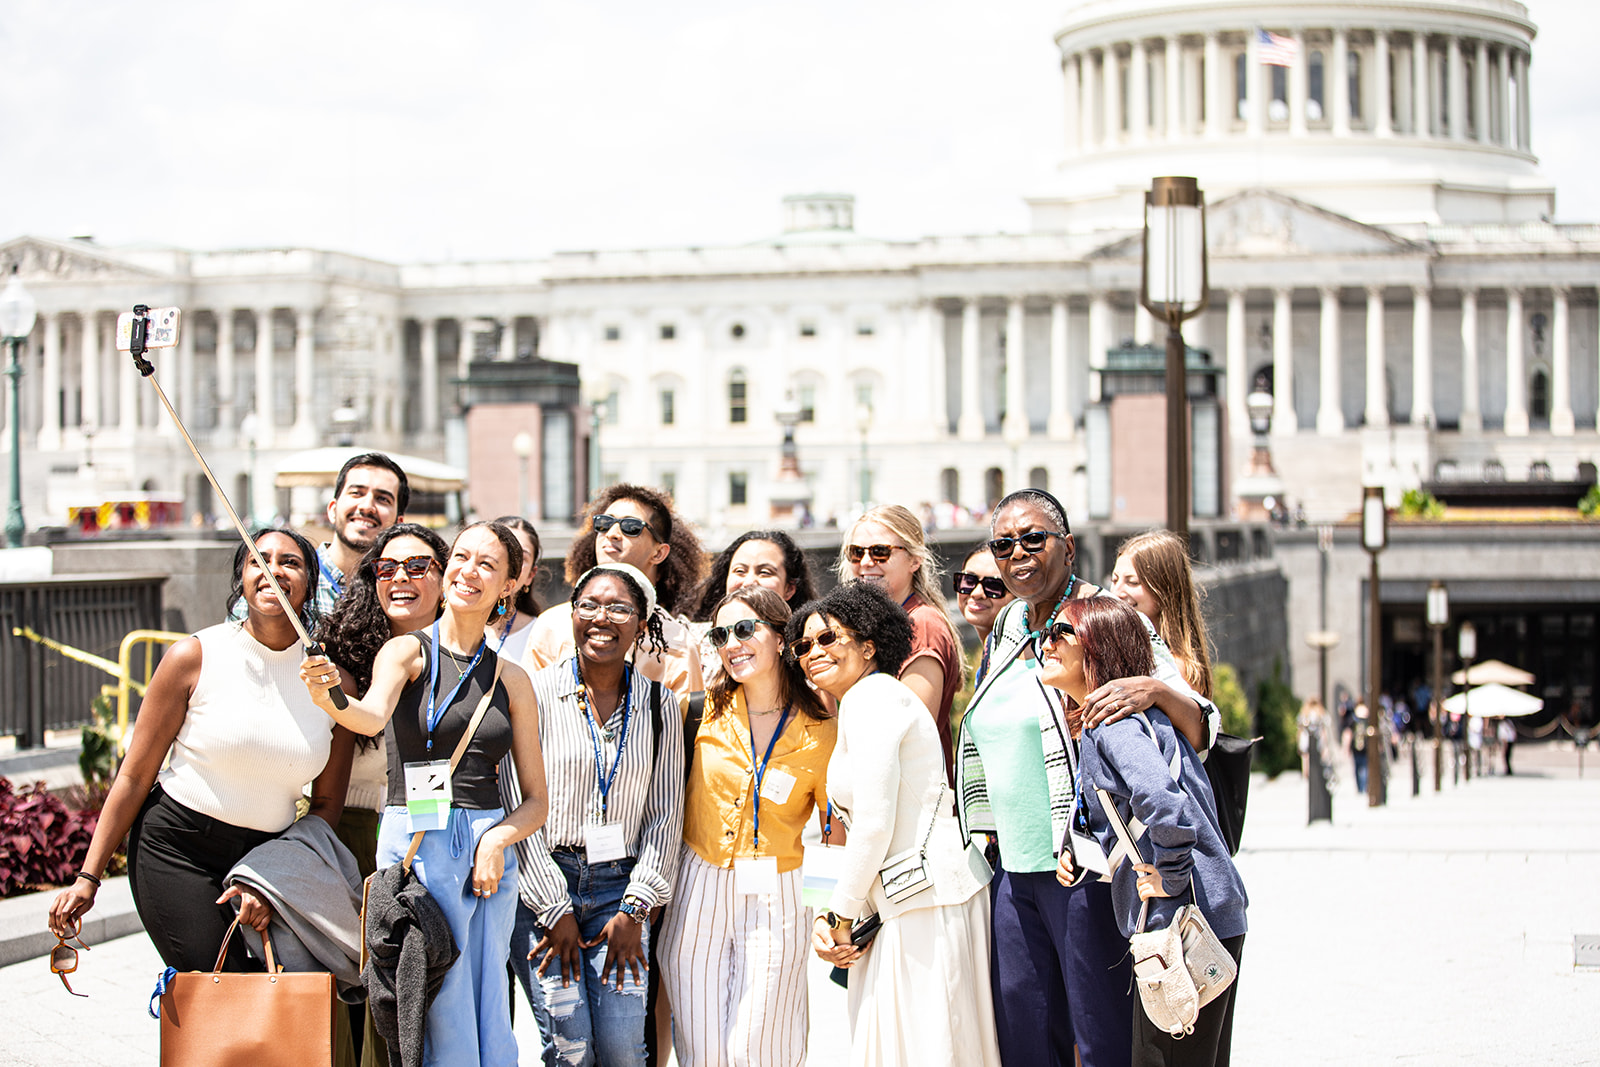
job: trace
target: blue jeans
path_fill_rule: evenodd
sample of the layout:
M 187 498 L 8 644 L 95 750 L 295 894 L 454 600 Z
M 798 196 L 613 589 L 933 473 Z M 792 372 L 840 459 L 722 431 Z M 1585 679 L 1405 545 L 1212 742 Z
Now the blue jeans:
M 516 908 L 516 915 L 511 944 L 510 965 L 528 1001 L 542 1041 L 541 1062 L 545 1067 L 557 1067 L 559 1062 L 553 1037 L 551 1019 L 542 984 L 533 982 L 533 965 L 528 956 L 543 935 L 537 924 L 535 912 L 519 898 Z
M 646 1060 L 646 1030 L 648 1023 L 648 975 L 643 982 L 635 981 L 631 969 L 623 968 L 623 983 L 619 991 L 614 971 L 609 982 L 601 982 L 608 946 L 604 943 L 583 950 L 583 967 L 570 985 L 564 985 L 558 962 L 553 961 L 541 979 L 559 1062 L 574 1067 L 644 1067 Z M 634 868 L 633 858 L 590 865 L 581 853 L 559 852 L 551 854 L 566 878 L 574 917 L 583 941 L 593 940 L 616 914 Z M 651 943 L 648 925 L 641 930 L 644 950 L 648 955 Z

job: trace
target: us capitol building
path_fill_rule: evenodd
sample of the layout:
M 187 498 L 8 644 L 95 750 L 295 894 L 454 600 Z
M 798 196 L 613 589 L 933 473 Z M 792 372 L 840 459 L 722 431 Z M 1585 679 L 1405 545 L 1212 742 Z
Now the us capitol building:
M 788 197 L 780 234 L 736 246 L 569 252 L 524 261 L 396 264 L 308 248 L 196 250 L 107 247 L 84 240 L 21 236 L 0 245 L 0 269 L 14 265 L 40 307 L 21 378 L 24 503 L 30 527 L 64 524 L 71 503 L 139 491 L 185 494 L 192 509 L 213 510 L 181 442 L 111 335 L 116 314 L 139 302 L 185 309 L 181 349 L 157 357 L 160 377 L 227 486 L 256 469 L 255 512 L 289 510 L 267 477 L 289 453 L 349 442 L 444 462 L 469 473 L 473 508 L 493 515 L 522 495 L 535 519 L 566 520 L 587 493 L 586 448 L 597 431 L 601 477 L 665 485 L 703 526 L 742 529 L 802 503 L 819 521 L 872 499 L 985 506 L 1019 484 L 1048 485 L 1078 518 L 1157 523 L 1162 478 L 1148 494 L 1136 474 L 1161 464 L 1160 427 L 1140 415 L 1139 349 L 1162 334 L 1138 303 L 1142 193 L 1156 174 L 1196 175 L 1208 201 L 1211 308 L 1184 331 L 1201 369 L 1192 388 L 1196 519 L 1228 519 L 1252 505 L 1250 392 L 1271 393 L 1270 452 L 1279 490 L 1314 522 L 1356 510 L 1364 482 L 1400 489 L 1457 480 L 1592 480 L 1600 402 L 1600 225 L 1555 222 L 1555 190 L 1538 170 L 1529 106 L 1535 26 L 1525 5 L 1508 0 L 1336 3 L 1095 0 L 1074 6 L 1057 33 L 1065 120 L 1060 166 L 1051 184 L 1029 196 L 1032 231 L 885 241 L 856 231 L 850 195 Z M 804 484 L 780 478 L 780 414 L 793 425 Z M 1293 41 L 1286 65 L 1265 64 L 1260 50 L 1281 45 L 1259 30 Z M 518 491 L 513 438 L 520 428 L 526 468 Z

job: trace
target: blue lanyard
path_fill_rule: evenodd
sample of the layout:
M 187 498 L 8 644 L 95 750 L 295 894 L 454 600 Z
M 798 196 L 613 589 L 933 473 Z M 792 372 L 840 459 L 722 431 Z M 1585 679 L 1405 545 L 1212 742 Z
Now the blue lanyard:
M 335 599 L 342 594 L 344 581 L 342 573 L 335 571 L 329 567 L 319 551 L 317 559 L 322 580 L 327 583 L 333 591 Z
M 481 642 L 470 663 L 461 674 L 441 705 L 438 699 L 439 660 L 443 652 L 439 634 L 439 623 L 436 619 L 431 628 L 433 651 L 430 664 L 429 697 L 426 711 L 427 741 L 426 750 L 431 753 L 433 746 L 433 732 L 467 679 L 481 660 L 487 645 L 486 639 Z
M 778 725 L 769 741 L 765 755 L 757 762 L 756 744 L 752 725 L 751 730 L 751 750 L 754 769 L 753 791 L 754 844 L 757 856 L 760 851 L 760 830 L 759 825 L 760 813 L 761 785 L 776 742 L 783 733 L 792 704 L 787 704 L 782 712 Z
M 603 771 L 603 752 L 601 743 L 595 729 L 593 716 L 590 711 L 588 696 L 579 671 L 578 658 L 575 654 L 572 660 L 574 681 L 579 685 L 579 696 L 585 722 L 591 738 L 598 786 L 601 795 L 602 821 L 607 818 L 609 791 L 617 776 L 626 742 L 631 704 L 631 666 L 625 664 L 621 682 L 622 695 L 621 722 L 616 753 L 609 775 Z
M 498 654 L 503 648 L 512 630 L 512 626 L 515 620 L 517 614 L 514 608 L 507 613 L 506 620 L 499 637 L 496 650 Z

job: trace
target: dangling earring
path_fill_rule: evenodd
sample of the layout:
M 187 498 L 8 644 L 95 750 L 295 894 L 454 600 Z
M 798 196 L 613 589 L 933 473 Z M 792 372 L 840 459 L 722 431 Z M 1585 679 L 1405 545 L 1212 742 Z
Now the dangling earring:
M 509 608 L 509 593 L 497 601 L 494 617 L 496 619 L 503 617 L 507 612 Z

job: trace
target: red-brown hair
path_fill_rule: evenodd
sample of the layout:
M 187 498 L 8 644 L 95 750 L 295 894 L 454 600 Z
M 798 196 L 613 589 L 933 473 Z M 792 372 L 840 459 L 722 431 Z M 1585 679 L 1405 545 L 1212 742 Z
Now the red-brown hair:
M 1133 607 L 1113 597 L 1096 596 L 1082 599 L 1069 599 L 1054 618 L 1072 625 L 1083 651 L 1085 678 L 1091 690 L 1109 681 L 1121 678 L 1150 675 L 1154 668 L 1154 657 L 1149 637 L 1141 617 Z

